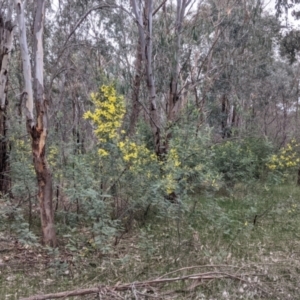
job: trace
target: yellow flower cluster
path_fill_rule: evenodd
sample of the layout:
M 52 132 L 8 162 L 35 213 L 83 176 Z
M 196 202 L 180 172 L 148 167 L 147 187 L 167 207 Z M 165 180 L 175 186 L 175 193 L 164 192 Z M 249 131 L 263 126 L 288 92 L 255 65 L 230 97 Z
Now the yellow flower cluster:
M 118 138 L 118 129 L 120 128 L 125 112 L 125 104 L 122 96 L 117 95 L 115 88 L 111 85 L 103 85 L 97 93 L 91 93 L 91 99 L 95 106 L 95 111 L 87 111 L 83 116 L 84 120 L 85 119 L 91 120 L 96 126 L 95 133 L 101 143 L 106 143 L 111 140 Z M 107 156 L 108 152 L 104 149 L 100 148 L 99 151 L 99 155 L 103 156 Z
M 289 143 L 284 148 L 280 150 L 279 154 L 271 156 L 268 163 L 265 165 L 269 168 L 268 169 L 272 170 L 296 167 L 300 162 L 299 154 L 297 153 L 296 148 L 299 147 L 299 144 L 295 142 L 297 141 L 294 139 Z
M 138 155 L 138 147 L 136 143 L 132 142 L 130 142 L 127 138 L 123 141 L 118 142 L 118 146 L 123 156 L 124 161 L 127 162 L 137 159 Z
M 168 154 L 167 160 L 173 163 L 174 167 L 178 167 L 182 164 L 181 163 L 179 160 L 179 156 L 176 149 L 172 148 L 172 150 L 171 148 Z
M 149 150 L 144 144 L 139 145 L 134 142 L 132 142 L 127 138 L 122 141 L 118 142 L 118 147 L 122 154 L 123 158 L 124 161 L 134 163 L 134 165 L 142 165 L 146 163 L 151 161 L 156 160 L 156 155 Z
M 176 148 L 171 148 L 168 152 L 165 161 L 161 161 L 160 163 L 164 170 L 165 174 L 164 176 L 163 174 L 163 179 L 165 191 L 168 195 L 174 192 L 175 192 L 176 188 L 178 184 L 176 178 L 176 170 L 177 172 L 181 165 L 179 155 Z
M 107 86 L 103 85 L 97 93 L 92 93 L 91 98 L 95 106 L 95 111 L 88 111 L 83 115 L 83 119 L 87 119 L 93 122 L 95 126 L 95 133 L 99 141 L 103 145 L 108 142 L 115 142 L 120 151 L 124 162 L 131 163 L 130 169 L 139 169 L 140 166 L 156 159 L 156 155 L 149 150 L 145 145 L 139 145 L 136 143 L 129 140 L 128 138 L 122 139 L 120 136 L 126 132 L 118 130 L 121 126 L 123 118 L 125 114 L 125 104 L 123 98 L 117 94 L 115 88 L 111 85 Z M 109 152 L 103 147 L 98 150 L 99 156 L 108 156 Z
M 164 182 L 165 190 L 168 195 L 174 192 L 176 188 L 177 184 L 176 179 L 175 181 L 174 174 L 172 173 L 170 173 L 165 176 L 163 176 L 164 180 Z

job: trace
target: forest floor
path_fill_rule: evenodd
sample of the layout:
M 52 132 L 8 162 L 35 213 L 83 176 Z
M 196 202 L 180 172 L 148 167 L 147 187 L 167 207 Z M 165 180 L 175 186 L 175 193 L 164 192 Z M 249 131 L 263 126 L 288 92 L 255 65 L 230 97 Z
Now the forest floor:
M 194 196 L 188 209 L 183 211 L 178 208 L 178 214 L 174 217 L 174 209 L 171 216 L 154 220 L 155 216 L 149 216 L 143 226 L 134 226 L 130 232 L 122 236 L 116 245 L 111 240 L 111 248 L 104 251 L 95 250 L 91 245 L 82 245 L 72 251 L 64 247 L 54 250 L 24 245 L 17 243 L 5 233 L 0 236 L 0 299 L 21 299 L 32 295 L 62 292 L 80 289 L 99 288 L 98 298 L 95 293 L 86 296 L 66 297 L 61 299 L 214 299 L 300 299 L 300 188 L 293 185 L 270 187 L 259 185 L 246 186 L 241 184 L 235 186 L 231 191 L 214 195 L 210 193 Z

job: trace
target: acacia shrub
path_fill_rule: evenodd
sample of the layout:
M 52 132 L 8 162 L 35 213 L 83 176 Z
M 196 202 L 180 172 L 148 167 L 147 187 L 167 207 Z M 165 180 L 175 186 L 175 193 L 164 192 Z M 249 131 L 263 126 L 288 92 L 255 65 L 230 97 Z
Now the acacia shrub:
M 272 183 L 273 182 L 280 183 L 285 181 L 289 178 L 295 177 L 298 170 L 298 185 L 300 182 L 299 172 L 300 156 L 300 144 L 293 138 L 283 147 L 277 151 L 272 153 L 272 155 L 269 155 L 268 159 L 266 163 L 266 166 L 268 170 L 268 177 Z
M 211 132 L 209 128 L 198 129 L 183 117 L 181 123 L 172 127 L 172 139 L 167 141 L 167 153 L 162 157 L 157 157 L 151 143 L 143 133 L 147 130 L 144 123 L 139 124 L 135 136 L 127 136 L 124 130 L 124 116 L 126 112 L 126 107 L 122 96 L 117 94 L 115 86 L 102 86 L 97 93 L 92 94 L 91 98 L 95 106 L 84 114 L 84 118 L 90 121 L 94 127 L 94 131 L 98 141 L 98 165 L 101 170 L 100 180 L 103 193 L 109 193 L 122 211 L 118 211 L 116 215 L 121 216 L 125 222 L 138 212 L 147 212 L 150 206 L 155 208 L 162 214 L 168 210 L 171 197 L 175 202 L 185 204 L 188 194 L 198 188 L 211 189 L 218 189 L 221 184 L 220 176 L 213 165 L 211 157 L 213 153 L 210 148 L 211 138 Z M 196 133 L 192 136 L 190 132 Z

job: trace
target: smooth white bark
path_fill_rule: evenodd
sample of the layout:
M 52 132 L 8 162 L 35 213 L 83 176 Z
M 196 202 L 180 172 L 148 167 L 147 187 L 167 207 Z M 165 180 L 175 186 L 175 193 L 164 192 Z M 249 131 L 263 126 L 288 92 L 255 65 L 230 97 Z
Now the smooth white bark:
M 43 86 L 43 64 L 44 66 L 43 57 L 44 57 L 43 44 L 42 38 L 43 34 L 43 27 L 41 27 L 41 28 L 36 34 L 37 46 L 36 53 L 36 57 L 35 76 L 36 80 L 38 80 L 39 84 L 41 84 Z
M 34 126 L 34 116 L 33 111 L 34 107 L 33 94 L 31 69 L 30 60 L 27 41 L 25 21 L 24 8 L 25 3 L 21 0 L 15 0 L 15 4 L 17 13 L 17 17 L 19 28 L 19 40 L 21 51 L 22 62 L 23 68 L 23 75 L 25 83 L 24 96 L 25 100 L 26 112 L 27 121 L 29 126 L 32 127 Z

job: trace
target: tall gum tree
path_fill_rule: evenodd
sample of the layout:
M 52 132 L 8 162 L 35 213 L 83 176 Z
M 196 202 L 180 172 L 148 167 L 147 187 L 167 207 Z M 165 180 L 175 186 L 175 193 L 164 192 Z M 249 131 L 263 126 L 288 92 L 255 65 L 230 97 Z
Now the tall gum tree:
M 189 0 L 177 0 L 177 7 L 175 25 L 175 40 L 173 56 L 171 60 L 171 73 L 166 75 L 170 77 L 170 87 L 166 112 L 166 116 L 163 116 L 163 112 L 161 108 L 162 104 L 158 100 L 155 82 L 155 77 L 153 65 L 153 39 L 153 18 L 160 8 L 166 4 L 166 1 L 162 1 L 160 5 L 155 9 L 154 9 L 152 0 L 146 0 L 142 1 L 134 0 L 131 3 L 138 29 L 138 48 L 136 60 L 141 68 L 141 63 L 143 63 L 145 78 L 147 83 L 149 104 L 148 102 L 149 112 L 149 119 L 154 139 L 155 149 L 156 155 L 161 156 L 167 152 L 168 144 L 167 137 L 163 137 L 165 129 L 163 119 L 167 119 L 167 123 L 174 121 L 175 117 L 179 110 L 178 106 L 180 99 L 178 88 L 178 81 L 180 70 L 181 38 L 183 22 L 186 8 L 192 2 Z M 134 95 L 138 95 L 137 91 L 140 86 L 139 77 L 136 82 Z M 134 96 L 134 105 L 137 100 Z
M 0 192 L 3 194 L 7 194 L 10 189 L 9 166 L 9 157 L 8 152 L 9 150 L 7 136 L 7 113 L 8 99 L 7 95 L 8 89 L 8 79 L 9 69 L 10 55 L 12 47 L 13 35 L 13 24 L 11 18 L 12 10 L 9 6 L 6 14 L 0 12 Z
M 48 116 L 47 109 L 47 105 L 44 93 L 44 77 L 43 79 L 44 65 L 43 35 L 45 12 L 45 0 L 36 0 L 36 7 L 33 32 L 34 38 L 34 51 L 33 55 L 34 65 L 33 81 L 34 85 L 34 91 L 32 84 L 32 74 L 27 41 L 24 8 L 25 2 L 19 0 L 15 0 L 15 4 L 18 18 L 19 32 L 19 41 L 21 49 L 21 53 L 23 69 L 23 74 L 25 85 L 23 95 L 26 105 L 26 113 L 27 129 L 32 141 L 32 149 L 33 161 L 38 183 L 38 196 L 40 208 L 40 213 L 42 232 L 42 240 L 43 244 L 54 247 L 57 245 L 56 235 L 54 223 L 54 214 L 52 202 L 53 191 L 52 190 L 52 175 L 46 159 L 46 148 Z M 36 112 L 36 118 L 34 115 L 34 107 Z
M 145 0 L 143 4 L 136 0 L 132 0 L 132 6 L 133 12 L 135 16 L 138 28 L 139 39 L 138 44 L 141 48 L 141 57 L 144 64 L 144 71 L 147 83 L 148 94 L 149 100 L 149 113 L 150 123 L 154 139 L 155 151 L 158 156 L 161 156 L 165 151 L 161 135 L 162 133 L 161 119 L 159 114 L 159 110 L 157 104 L 157 100 L 156 89 L 154 81 L 154 76 L 152 63 L 153 55 L 153 36 L 152 38 L 153 30 L 153 0 Z M 138 56 L 137 60 L 141 59 Z

